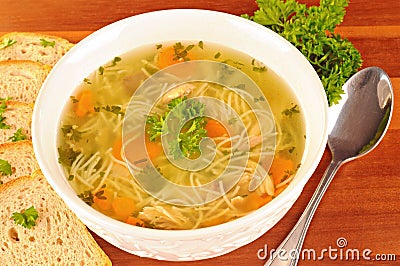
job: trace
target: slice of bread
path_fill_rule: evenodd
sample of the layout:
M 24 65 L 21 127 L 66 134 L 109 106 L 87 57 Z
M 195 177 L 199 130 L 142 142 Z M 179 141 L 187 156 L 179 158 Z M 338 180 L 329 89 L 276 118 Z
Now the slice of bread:
M 50 186 L 40 171 L 36 171 L 31 177 L 21 177 L 4 185 L 0 186 L 0 222 L 1 226 L 0 235 L 0 259 L 3 265 L 111 265 L 111 261 L 95 241 L 84 225 L 66 205 Z M 22 212 L 32 206 L 37 210 L 38 216 L 33 227 L 28 229 L 18 224 L 11 218 L 14 212 Z
M 0 39 L 0 61 L 5 60 L 30 60 L 53 66 L 73 45 L 69 41 L 59 37 L 35 33 L 23 32 L 13 32 L 3 35 Z
M 39 91 L 43 83 L 51 69 L 51 67 L 40 63 L 27 60 L 12 60 L 8 61 L 0 61 L 0 98 L 4 98 L 11 97 L 13 101 L 18 101 L 28 103 L 33 103 L 36 99 Z
M 0 172 L 0 181 L 4 184 L 21 176 L 25 176 L 30 175 L 36 170 L 40 169 L 35 156 L 32 144 L 32 142 L 28 140 L 21 141 L 1 144 L 0 147 L 0 159 L 7 161 L 11 165 L 12 173 L 11 175 L 5 175 Z
M 13 136 L 16 131 L 21 128 L 21 132 L 28 138 L 25 139 L 30 140 L 31 138 L 31 124 L 33 108 L 33 104 L 29 104 L 18 102 L 12 101 L 8 101 L 6 104 L 7 106 L 4 113 L 2 115 L 4 119 L 3 122 L 5 124 L 10 128 L 6 129 L 0 129 L 0 143 L 10 142 L 9 138 Z

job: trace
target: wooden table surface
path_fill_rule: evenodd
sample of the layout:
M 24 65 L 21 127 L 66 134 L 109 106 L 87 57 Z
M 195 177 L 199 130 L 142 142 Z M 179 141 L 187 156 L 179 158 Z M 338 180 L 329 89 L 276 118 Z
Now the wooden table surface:
M 388 262 L 359 260 L 332 259 L 326 254 L 325 259 L 320 261 L 302 260 L 298 265 L 400 265 L 400 123 L 400 108 L 396 103 L 390 128 L 382 142 L 373 152 L 362 158 L 347 164 L 342 167 L 328 189 L 313 219 L 304 243 L 304 248 L 313 249 L 320 253 L 323 249 L 338 248 L 337 240 L 344 237 L 347 241 L 347 248 L 360 250 L 371 249 L 373 258 L 376 254 L 395 254 L 397 261 Z M 251 14 L 258 7 L 253 0 L 204 0 L 200 1 L 178 0 L 116 0 L 112 1 L 72 0 L 67 1 L 49 0 L 0 0 L 0 34 L 12 31 L 27 31 L 51 33 L 64 37 L 73 42 L 77 42 L 92 32 L 110 23 L 129 16 L 156 10 L 176 8 L 195 8 L 216 10 L 239 15 L 245 13 Z M 352 0 L 348 8 L 345 20 L 338 30 L 341 35 L 347 37 L 360 50 L 364 62 L 363 67 L 378 66 L 382 68 L 390 75 L 395 91 L 395 98 L 400 96 L 400 0 Z M 288 233 L 299 217 L 307 204 L 331 158 L 330 151 L 327 149 L 316 171 L 307 184 L 302 194 L 288 214 L 272 229 L 256 241 L 226 255 L 208 260 L 193 262 L 194 265 L 262 265 L 263 261 L 258 258 L 257 251 L 267 244 L 269 248 L 276 248 Z M 112 246 L 100 238 L 95 236 L 99 244 L 105 251 L 115 265 L 171 265 L 180 263 L 162 262 L 129 254 Z M 308 4 L 319 4 L 318 0 L 300 0 Z

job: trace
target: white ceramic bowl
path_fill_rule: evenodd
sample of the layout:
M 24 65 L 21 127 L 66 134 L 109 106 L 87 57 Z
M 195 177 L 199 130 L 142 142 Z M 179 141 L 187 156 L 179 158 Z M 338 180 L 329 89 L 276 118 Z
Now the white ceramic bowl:
M 166 10 L 138 15 L 122 20 L 100 29 L 80 42 L 67 53 L 52 70 L 43 86 L 35 105 L 32 127 L 34 148 L 40 167 L 51 185 L 66 203 L 89 228 L 110 243 L 128 252 L 141 256 L 163 260 L 184 261 L 205 259 L 225 254 L 249 243 L 261 236 L 278 222 L 292 206 L 302 191 L 304 186 L 316 168 L 325 149 L 327 138 L 327 105 L 326 98 L 321 82 L 312 67 L 297 49 L 284 39 L 264 27 L 236 16 L 217 12 L 202 10 Z M 63 107 L 82 80 L 101 65 L 126 52 L 142 45 L 177 40 L 202 40 L 221 44 L 243 52 L 262 62 L 285 80 L 291 86 L 298 98 L 305 116 L 307 137 L 303 161 L 298 173 L 287 189 L 265 206 L 242 218 L 220 225 L 194 230 L 179 230 L 175 231 L 150 229 L 132 226 L 112 219 L 94 210 L 79 199 L 69 185 L 59 164 L 56 141 Z

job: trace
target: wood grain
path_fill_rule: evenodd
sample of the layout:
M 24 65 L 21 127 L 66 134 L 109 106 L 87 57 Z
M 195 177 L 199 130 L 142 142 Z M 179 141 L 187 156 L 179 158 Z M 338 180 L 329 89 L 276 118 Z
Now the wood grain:
M 303 247 L 320 251 L 330 246 L 335 249 L 337 239 L 343 237 L 347 239 L 349 248 L 362 250 L 367 248 L 372 250 L 373 254 L 386 253 L 397 254 L 397 262 L 359 261 L 330 260 L 327 255 L 323 261 L 302 260 L 299 265 L 400 265 L 400 158 L 397 154 L 400 147 L 400 108 L 396 102 L 391 125 L 384 139 L 375 151 L 360 159 L 344 165 L 338 173 L 324 197 L 312 222 Z M 102 0 L 94 1 L 72 0 L 68 1 L 46 0 L 39 1 L 21 0 L 0 0 L 0 33 L 15 31 L 34 31 L 55 34 L 75 42 L 79 41 L 94 31 L 110 23 L 129 16 L 155 10 L 175 8 L 196 8 L 216 10 L 238 15 L 244 13 L 252 14 L 257 7 L 254 0 L 206 0 L 200 1 L 178 0 L 173 1 L 157 0 L 120 0 L 110 1 Z M 391 76 L 396 100 L 400 98 L 400 1 L 396 0 L 375 1 L 353 0 L 347 9 L 347 14 L 342 25 L 338 28 L 337 32 L 352 41 L 362 54 L 365 66 L 380 66 Z M 330 154 L 327 149 L 316 171 L 304 189 L 302 194 L 288 214 L 272 229 L 254 242 L 224 256 L 204 261 L 193 262 L 194 265 L 262 265 L 263 261 L 257 259 L 257 251 L 267 244 L 269 248 L 275 248 L 284 238 L 298 219 L 308 202 L 330 160 Z M 115 265 L 170 265 L 178 263 L 164 262 L 135 256 L 124 252 L 114 247 L 95 235 L 96 240 L 109 256 Z M 318 0 L 301 0 L 309 5 L 318 4 Z

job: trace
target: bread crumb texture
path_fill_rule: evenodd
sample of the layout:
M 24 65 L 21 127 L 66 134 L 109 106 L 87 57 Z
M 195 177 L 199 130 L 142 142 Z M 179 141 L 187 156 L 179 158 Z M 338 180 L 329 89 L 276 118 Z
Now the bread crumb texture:
M 111 261 L 95 241 L 84 225 L 68 208 L 65 204 L 52 189 L 40 171 L 36 171 L 32 176 L 18 178 L 5 184 L 0 187 L 0 201 L 3 205 L 0 209 L 0 221 L 2 229 L 0 235 L 0 265 L 111 265 Z M 11 217 L 14 212 L 22 212 L 31 206 L 34 206 L 38 212 L 39 216 L 36 221 L 36 225 L 28 229 L 16 224 Z
M 68 50 L 72 48 L 73 44 L 62 38 L 54 36 L 27 32 L 14 32 L 3 35 L 0 40 L 1 43 L 11 40 L 13 44 L 0 50 L 0 61 L 9 60 L 29 60 L 51 66 L 55 65 L 60 58 L 65 55 Z

